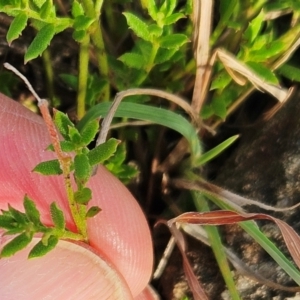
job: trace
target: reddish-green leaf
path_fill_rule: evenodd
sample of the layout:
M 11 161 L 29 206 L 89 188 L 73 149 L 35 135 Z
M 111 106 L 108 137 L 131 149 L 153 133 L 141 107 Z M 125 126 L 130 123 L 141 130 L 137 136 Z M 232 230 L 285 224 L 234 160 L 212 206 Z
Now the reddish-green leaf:
M 219 225 L 232 224 L 250 220 L 269 220 L 275 222 L 279 228 L 283 236 L 286 245 L 297 266 L 300 268 L 300 238 L 293 228 L 283 221 L 271 216 L 266 214 L 257 213 L 239 213 L 232 211 L 221 210 L 223 211 L 202 212 L 204 213 L 196 212 L 191 212 L 185 213 L 175 218 L 168 221 L 168 225 L 172 227 L 174 223 L 184 223 L 204 225 Z

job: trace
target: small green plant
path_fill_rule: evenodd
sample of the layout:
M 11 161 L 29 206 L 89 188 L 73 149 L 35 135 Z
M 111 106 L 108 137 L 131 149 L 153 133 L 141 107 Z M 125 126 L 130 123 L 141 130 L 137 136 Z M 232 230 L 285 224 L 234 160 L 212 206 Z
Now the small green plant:
M 256 89 L 270 93 L 282 104 L 288 97 L 291 90 L 281 85 L 282 79 L 300 81 L 299 62 L 292 56 L 300 45 L 299 20 L 300 7 L 297 0 L 273 1 L 266 0 L 252 1 L 226 0 L 219 1 L 213 10 L 212 1 L 179 1 L 173 0 L 157 1 L 153 0 L 133 2 L 124 0 L 112 1 L 73 0 L 65 4 L 67 13 L 63 14 L 52 0 L 27 0 L 21 1 L 5 0 L 0 3 L 0 11 L 14 17 L 6 36 L 9 45 L 22 34 L 27 25 L 34 26 L 36 33 L 25 54 L 24 61 L 28 62 L 41 55 L 46 69 L 51 69 L 49 45 L 55 36 L 66 29 L 71 29 L 73 39 L 79 43 L 78 74 L 59 74 L 60 78 L 77 92 L 77 110 L 78 124 L 74 125 L 65 114 L 55 111 L 53 125 L 50 117 L 44 117 L 53 134 L 55 125 L 65 140 L 58 142 L 57 135 L 48 149 L 56 152 L 59 159 L 40 163 L 34 170 L 44 175 L 64 174 L 70 209 L 79 233 L 72 233 L 65 227 L 63 213 L 54 203 L 49 207 L 54 226 L 48 227 L 41 223 L 33 201 L 25 195 L 24 202 L 24 214 L 10 207 L 0 215 L 0 226 L 7 230 L 7 234 L 20 234 L 2 249 L 2 256 L 11 255 L 27 245 L 35 233 L 42 233 L 42 240 L 32 250 L 30 256 L 42 255 L 53 248 L 60 238 L 72 238 L 88 241 L 86 230 L 86 218 L 97 214 L 101 208 L 93 207 L 87 210 L 92 192 L 86 185 L 98 163 L 103 163 L 115 174 L 125 182 L 137 173 L 136 169 L 125 164 L 125 143 L 129 135 L 127 129 L 122 128 L 117 134 L 123 142 L 117 149 L 118 140 L 112 139 L 106 142 L 107 133 L 113 117 L 121 119 L 119 126 L 136 125 L 131 119 L 138 120 L 140 125 L 158 124 L 176 131 L 184 137 L 173 150 L 168 153 L 165 161 L 159 161 L 158 172 L 166 174 L 180 162 L 179 174 L 183 177 L 175 183 L 175 187 L 189 190 L 197 210 L 209 215 L 210 200 L 222 209 L 238 212 L 247 200 L 218 188 L 219 194 L 214 192 L 216 188 L 202 179 L 199 168 L 212 159 L 236 140 L 237 136 L 231 137 L 213 149 L 203 153 L 203 147 L 199 138 L 199 131 L 213 131 Z M 263 235 L 251 218 L 240 224 L 276 261 L 299 285 L 300 273 L 275 245 Z M 239 298 L 218 229 L 211 224 L 205 227 L 207 238 L 214 252 L 232 299 Z M 88 146 L 99 129 L 98 120 L 105 116 L 96 148 L 89 150 Z M 290 14 L 289 26 L 278 25 L 278 17 Z M 94 54 L 97 72 L 88 72 L 91 62 L 90 53 Z M 156 134 L 155 130 L 147 137 L 151 151 L 154 143 L 149 136 Z M 74 176 L 76 190 L 71 189 L 70 175 Z M 110 102 L 112 90 L 117 92 L 114 102 Z M 111 47 L 120 40 L 119 51 Z M 241 216 L 234 215 L 233 219 L 244 220 Z M 191 280 L 191 287 L 195 290 L 195 281 Z M 191 99 L 180 97 L 174 94 L 179 93 Z M 168 104 L 161 103 L 160 99 L 166 99 Z M 122 13 L 114 5 L 122 6 Z M 216 23 L 212 29 L 213 15 Z M 45 106 L 41 103 L 41 108 L 45 111 Z M 104 15 L 106 22 L 101 21 Z
M 88 242 L 87 228 L 86 219 L 94 216 L 102 210 L 98 206 L 92 206 L 88 209 L 86 208 L 92 197 L 92 191 L 86 185 L 93 173 L 93 169 L 99 164 L 109 159 L 116 151 L 119 142 L 115 139 L 110 139 L 106 142 L 101 144 L 89 151 L 88 145 L 94 140 L 99 128 L 99 122 L 95 120 L 90 121 L 79 131 L 70 120 L 67 115 L 55 109 L 53 121 L 48 109 L 48 103 L 45 99 L 40 99 L 23 76 L 10 65 L 5 66 L 14 71 L 24 79 L 35 96 L 39 103 L 40 110 L 45 121 L 51 138 L 52 144 L 48 146 L 48 151 L 55 151 L 57 159 L 52 160 L 39 163 L 33 170 L 33 171 L 45 176 L 56 175 L 63 175 L 65 188 L 71 213 L 78 232 L 70 232 L 66 227 L 63 211 L 59 208 L 54 201 L 50 206 L 50 213 L 54 226 L 48 227 L 41 223 L 40 218 L 40 214 L 36 207 L 34 202 L 25 195 L 23 203 L 25 212 L 20 212 L 9 205 L 8 210 L 2 210 L 0 217 L 0 227 L 6 230 L 5 235 L 18 235 L 3 247 L 0 256 L 4 257 L 11 256 L 28 245 L 35 234 L 42 234 L 41 241 L 37 243 L 29 253 L 29 258 L 33 257 L 42 256 L 54 248 L 59 239 L 66 239 L 66 238 Z M 76 184 L 76 188 L 72 188 L 72 176 Z M 61 141 L 58 134 L 57 129 L 64 139 Z

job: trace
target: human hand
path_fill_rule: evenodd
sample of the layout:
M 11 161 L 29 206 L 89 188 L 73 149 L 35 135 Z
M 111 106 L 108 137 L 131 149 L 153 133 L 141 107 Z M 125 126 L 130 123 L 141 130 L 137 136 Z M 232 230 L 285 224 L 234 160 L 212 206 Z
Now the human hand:
M 151 275 L 153 259 L 151 238 L 145 217 L 137 203 L 125 186 L 121 183 L 103 167 L 99 167 L 97 174 L 91 178 L 89 185 L 93 192 L 92 204 L 99 206 L 102 210 L 98 215 L 88 220 L 88 233 L 90 245 L 68 241 L 60 241 L 56 248 L 42 258 L 27 259 L 28 251 L 33 247 L 28 247 L 9 258 L 0 258 L 0 294 L 2 300 L 27 299 L 133 299 L 155 299 L 150 295 L 146 295 L 148 291 L 142 292 L 146 287 Z M 44 224 L 51 225 L 51 219 L 49 213 L 49 206 L 54 200 L 64 212 L 68 229 L 75 230 L 75 226 L 68 207 L 62 178 L 57 176 L 41 176 L 30 171 L 40 162 L 54 158 L 54 154 L 44 150 L 50 143 L 50 139 L 44 123 L 42 119 L 17 103 L 0 94 L 0 141 L 1 145 L 0 158 L 0 209 L 7 209 L 8 203 L 15 208 L 23 211 L 23 199 L 25 194 L 34 200 L 41 214 L 41 219 Z M 0 237 L 0 247 L 4 244 L 9 236 Z

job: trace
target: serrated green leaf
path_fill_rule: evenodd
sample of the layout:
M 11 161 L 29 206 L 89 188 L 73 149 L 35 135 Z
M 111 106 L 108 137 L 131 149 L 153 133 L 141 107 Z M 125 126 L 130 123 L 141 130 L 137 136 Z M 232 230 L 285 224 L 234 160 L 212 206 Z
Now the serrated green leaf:
M 145 65 L 145 60 L 143 56 L 139 54 L 135 53 L 126 53 L 122 55 L 119 59 L 121 61 L 126 65 L 132 68 L 141 69 L 143 69 Z
M 279 74 L 280 74 L 289 79 L 293 81 L 300 82 L 300 71 L 299 67 L 297 67 L 291 64 L 285 64 L 278 69 Z
M 123 165 L 115 165 L 114 163 L 110 162 L 107 164 L 105 164 L 105 167 L 120 180 L 125 184 L 131 183 L 129 182 L 138 175 L 139 171 L 137 168 L 137 167 L 129 165 L 121 164 Z
M 39 8 L 41 8 L 43 4 L 44 4 L 46 0 L 32 0 L 33 3 Z
M 213 77 L 212 83 L 210 87 L 210 90 L 222 89 L 226 88 L 226 87 L 232 80 L 231 76 L 230 76 L 227 71 L 226 73 L 223 69 L 223 71 L 221 71 Z
M 55 28 L 54 24 L 47 24 L 39 31 L 34 39 L 28 48 L 25 55 L 25 63 L 41 55 L 50 43 L 55 33 Z
M 256 74 L 257 74 L 263 79 L 267 82 L 275 85 L 279 84 L 279 82 L 276 76 L 271 70 L 271 69 L 259 63 L 253 62 L 246 62 L 246 64 L 254 70 Z
M 92 196 L 92 190 L 86 187 L 80 190 L 75 192 L 74 195 L 74 199 L 77 203 L 86 205 L 91 200 Z
M 42 19 L 46 19 L 50 17 L 50 16 L 54 18 L 55 18 L 55 9 L 53 5 L 52 0 L 46 0 L 42 6 L 40 12 L 40 16 Z
M 74 18 L 78 17 L 80 15 L 84 15 L 84 11 L 82 6 L 79 2 L 75 0 L 72 4 L 71 13 Z
M 13 218 L 17 221 L 17 223 L 21 224 L 25 224 L 28 223 L 28 219 L 26 215 L 25 214 L 25 213 L 19 211 L 14 208 L 9 204 L 8 203 L 8 208 L 9 212 Z
M 16 39 L 20 36 L 22 32 L 25 28 L 27 24 L 28 18 L 26 14 L 27 13 L 20 12 L 14 19 L 11 24 L 8 30 L 6 37 L 8 44 L 11 44 L 12 41 Z
M 91 167 L 89 159 L 87 155 L 83 154 L 79 154 L 75 156 L 74 161 L 74 170 L 75 170 L 74 174 L 76 178 L 77 179 L 81 181 L 87 181 L 91 174 Z
M 83 15 L 80 15 L 75 18 L 75 20 L 73 26 L 76 31 L 87 30 L 94 21 L 94 19 Z
M 261 29 L 263 24 L 265 15 L 264 10 L 261 10 L 259 14 L 250 22 L 247 29 L 245 30 L 244 35 L 245 39 L 249 41 L 249 43 L 251 43 L 255 40 Z
M 145 1 L 145 2 L 147 6 L 147 9 L 150 16 L 153 20 L 156 20 L 158 9 L 156 5 L 155 0 L 149 0 Z
M 75 146 L 72 142 L 68 141 L 63 140 L 65 141 L 60 141 L 60 145 L 63 152 L 70 152 L 74 151 L 76 147 Z
M 91 166 L 93 166 L 97 164 L 102 163 L 106 160 L 110 158 L 115 152 L 119 143 L 119 141 L 113 138 L 112 138 L 103 144 L 99 145 L 95 148 L 90 151 L 87 156 L 88 156 L 89 162 Z
M 189 42 L 189 40 L 187 36 L 183 34 L 175 34 L 177 33 L 165 36 L 164 36 L 159 39 L 160 46 L 163 48 L 165 48 L 169 49 L 173 48 L 177 49 L 188 42 Z
M 123 142 L 121 142 L 118 146 L 114 155 L 114 156 L 111 157 L 109 163 L 112 163 L 114 165 L 120 165 L 125 161 L 126 157 L 126 144 Z
M 143 39 L 143 40 L 150 41 L 152 40 L 151 37 L 147 24 L 139 18 L 138 17 L 131 13 L 130 13 L 127 12 L 123 13 L 126 19 L 129 26 L 137 36 Z
M 238 6 L 238 1 L 236 0 L 221 0 L 219 4 L 219 15 L 220 13 L 219 21 L 211 36 L 211 40 L 214 44 L 217 40 L 225 28 L 229 28 L 229 25 L 230 19 L 235 10 Z
M 71 88 L 76 91 L 77 91 L 78 83 L 78 76 L 75 76 L 70 74 L 62 73 L 64 74 L 59 74 L 59 76 L 63 81 L 66 84 Z
M 150 42 L 142 40 L 138 40 L 135 45 L 135 46 L 137 53 L 141 53 L 143 55 L 141 56 L 147 57 L 151 55 L 151 52 L 153 48 L 152 44 Z
M 70 127 L 69 130 L 69 136 L 71 143 L 73 143 L 75 145 L 80 145 L 81 143 L 81 136 L 78 130 L 74 127 Z
M 105 79 L 95 74 L 89 74 L 88 77 L 87 87 L 86 100 L 85 99 L 86 105 L 87 107 L 91 107 L 96 104 L 100 97 L 104 87 L 108 84 L 108 81 Z
M 0 210 L 2 215 L 12 217 L 12 215 L 10 211 L 9 212 L 9 207 L 8 210 L 0 209 L 2 210 Z
M 60 142 L 60 146 L 63 152 L 71 152 L 75 150 L 76 148 L 74 144 L 72 142 L 63 140 L 61 141 Z M 50 144 L 46 149 L 46 150 L 54 152 L 54 148 L 52 144 Z
M 220 2 L 219 7 L 220 18 L 220 22 L 225 23 L 227 22 L 234 11 L 234 8 L 238 5 L 238 1 L 236 0 L 224 0 Z
M 171 60 L 171 59 L 176 52 L 178 50 L 175 48 L 169 49 L 163 48 L 159 48 L 159 49 L 155 58 L 155 64 L 160 64 L 168 61 Z
M 92 120 L 86 124 L 82 129 L 80 132 L 81 136 L 81 140 L 84 145 L 89 145 L 94 139 L 99 130 L 99 121 L 97 120 Z
M 29 253 L 28 258 L 30 258 L 41 257 L 45 255 L 49 252 L 54 249 L 57 244 L 59 240 L 57 236 L 52 235 L 48 238 L 48 242 L 46 246 L 42 241 L 42 240 L 37 243 L 31 250 Z
M 54 122 L 59 131 L 66 140 L 70 140 L 69 133 L 69 128 L 75 127 L 76 126 L 72 123 L 67 115 L 57 110 L 54 110 Z
M 150 33 L 152 37 L 157 38 L 161 36 L 163 32 L 163 29 L 155 24 L 152 24 L 148 26 L 149 33 Z
M 266 44 L 259 50 L 250 52 L 250 57 L 252 61 L 261 62 L 259 61 L 263 62 L 267 60 L 269 58 L 280 55 L 282 53 L 286 50 L 286 43 L 280 40 L 277 40 L 270 43 Z
M 211 105 L 214 111 L 214 114 L 218 116 L 224 120 L 226 118 L 227 112 L 226 105 L 224 101 L 216 96 L 216 97 L 213 98 Z
M 46 176 L 53 175 L 58 175 L 62 174 L 62 171 L 60 167 L 60 164 L 57 158 L 53 160 L 47 161 L 39 163 L 39 164 L 31 171 L 39 173 Z
M 14 218 L 10 216 L 6 215 L 0 215 L 0 228 L 7 229 L 7 230 L 11 229 L 15 229 L 17 225 Z
M 260 51 L 260 49 L 261 49 L 272 42 L 272 38 L 273 38 L 271 34 L 269 33 L 265 34 L 261 34 L 256 38 L 251 46 L 251 53 L 254 51 Z M 249 51 L 248 47 L 247 50 L 248 51 Z M 250 56 L 251 59 L 251 54 Z
M 52 220 L 56 228 L 60 230 L 64 230 L 65 228 L 65 220 L 63 212 L 57 205 L 56 202 L 52 202 L 50 206 L 50 212 Z
M 13 6 L 18 9 L 19 8 L 23 8 L 20 6 L 25 4 L 20 1 L 17 2 L 16 0 L 1 0 L 0 4 L 0 8 L 3 9 L 5 13 L 6 13 L 11 16 L 13 16 L 13 11 L 10 12 L 10 14 L 8 14 L 9 13 L 9 9 L 8 12 L 5 11 L 5 6 L 9 6 L 9 5 Z
M 97 215 L 101 210 L 98 206 L 94 206 L 90 207 L 86 214 L 86 218 L 91 218 Z
M 237 90 L 235 85 L 229 85 L 226 89 L 222 90 L 220 94 L 217 95 L 218 99 L 224 103 L 226 107 L 227 107 L 237 99 L 239 95 L 239 90 L 238 88 Z
M 23 249 L 31 242 L 32 238 L 32 234 L 22 233 L 16 237 L 4 246 L 1 251 L 0 257 L 9 257 L 13 255 L 17 252 Z
M 40 213 L 36 207 L 36 204 L 26 195 L 25 195 L 23 203 L 23 207 L 24 205 L 26 215 L 29 220 L 36 225 L 42 225 L 40 219 Z
M 213 116 L 214 112 L 214 111 L 211 105 L 204 105 L 201 111 L 201 115 L 200 113 L 202 119 L 204 119 L 204 120 L 209 118 L 209 117 Z
M 230 75 L 229 75 L 227 71 L 226 73 L 223 69 L 223 71 L 221 71 L 217 74 L 214 77 L 212 83 L 210 87 L 210 90 L 219 89 L 223 89 L 230 83 L 232 79 Z
M 174 14 L 173 14 L 164 19 L 164 25 L 167 25 L 165 26 L 170 25 L 176 23 L 179 19 L 186 18 L 186 16 L 184 14 L 180 13 L 176 13 Z
M 159 11 L 163 13 L 165 16 L 166 17 L 170 16 L 173 12 L 177 4 L 177 0 L 165 0 L 161 7 L 160 7 Z
M 84 30 L 75 30 L 72 35 L 72 37 L 75 41 L 79 42 L 79 43 L 83 41 L 83 40 L 86 36 L 87 32 Z
M 6 236 L 7 235 L 16 235 L 24 232 L 25 229 L 24 226 L 15 225 L 17 226 L 11 229 L 5 230 L 7 231 L 3 234 Z M 16 225 L 16 222 L 15 223 Z

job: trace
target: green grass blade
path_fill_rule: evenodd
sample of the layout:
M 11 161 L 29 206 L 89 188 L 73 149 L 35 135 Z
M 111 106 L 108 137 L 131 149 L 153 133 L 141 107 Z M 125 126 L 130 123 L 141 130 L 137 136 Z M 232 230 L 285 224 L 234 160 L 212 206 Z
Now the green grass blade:
M 212 249 L 225 282 L 227 286 L 232 300 L 239 300 L 241 299 L 237 290 L 228 262 L 227 257 L 222 244 L 220 235 L 217 226 L 204 226 L 205 231 L 206 230 L 210 243 Z M 194 203 L 198 211 L 202 211 L 202 212 L 210 210 L 206 200 L 202 194 L 196 191 L 192 191 L 192 195 L 194 200 Z
M 290 260 L 286 258 L 284 254 L 278 249 L 276 245 L 272 242 L 263 234 L 255 223 L 255 222 L 251 221 L 247 221 L 245 222 L 241 222 L 239 225 L 258 243 L 262 246 L 265 250 L 290 277 L 299 285 L 300 285 L 300 273 L 299 271 L 293 264 Z
M 293 264 L 277 247 L 277 246 L 264 235 L 254 221 L 247 221 L 239 223 L 239 224 L 255 241 L 261 245 L 261 246 L 277 263 L 299 286 L 300 284 L 300 272 Z M 229 204 L 216 197 L 212 195 L 208 192 L 203 191 L 202 193 L 208 198 L 221 208 L 225 210 L 234 210 Z
M 191 125 L 191 123 L 182 116 L 166 109 L 154 107 L 152 106 L 126 102 L 122 102 L 119 106 L 115 114 L 115 117 L 130 118 L 139 120 L 148 121 L 167 127 L 176 131 L 183 135 L 188 141 L 190 145 L 192 154 L 194 159 L 198 160 L 201 155 L 201 147 L 199 139 L 197 133 L 196 129 Z M 104 118 L 106 115 L 112 103 L 105 103 L 101 103 L 95 106 L 87 112 L 87 113 L 78 124 L 77 127 L 80 131 L 86 123 L 93 119 L 100 118 L 98 117 Z
M 200 166 L 206 163 L 217 156 L 218 155 L 224 150 L 232 144 L 239 136 L 240 135 L 234 135 L 218 145 L 217 146 L 201 155 L 201 157 L 196 161 L 194 166 Z

